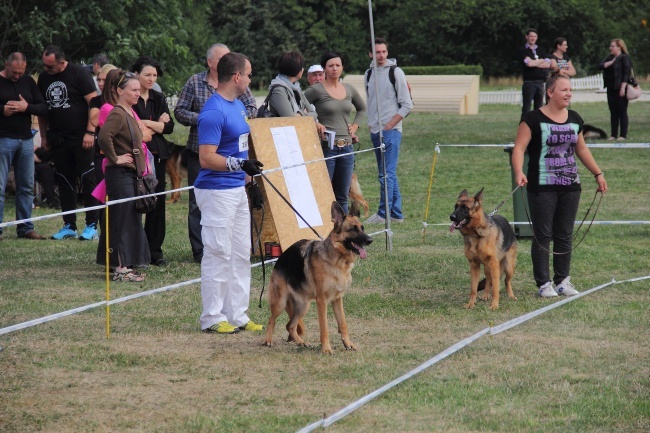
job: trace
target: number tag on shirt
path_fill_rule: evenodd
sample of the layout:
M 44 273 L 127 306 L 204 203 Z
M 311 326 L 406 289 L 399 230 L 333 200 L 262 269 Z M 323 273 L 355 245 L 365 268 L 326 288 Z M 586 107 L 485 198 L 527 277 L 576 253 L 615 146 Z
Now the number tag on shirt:
M 248 142 L 249 133 L 246 133 L 239 136 L 239 150 L 240 152 L 244 151 L 248 151 L 249 147 Z

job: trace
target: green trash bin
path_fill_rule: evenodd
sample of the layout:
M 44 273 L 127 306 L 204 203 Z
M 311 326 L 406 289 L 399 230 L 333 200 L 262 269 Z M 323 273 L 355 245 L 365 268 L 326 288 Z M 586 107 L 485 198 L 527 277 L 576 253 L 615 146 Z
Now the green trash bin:
M 513 202 L 514 218 L 513 222 L 528 222 L 528 217 L 526 212 L 527 200 L 527 191 L 525 187 L 522 189 L 524 193 L 524 197 L 522 200 L 522 193 L 518 190 L 513 195 Z M 530 223 L 518 224 L 513 227 L 517 238 L 532 238 L 533 236 L 532 227 Z M 514 170 L 512 167 L 512 147 L 509 147 L 503 150 L 508 153 L 511 169 L 511 174 L 512 190 L 517 186 L 515 176 Z M 527 151 L 524 156 L 524 173 L 527 173 L 527 170 L 529 158 Z M 522 202 L 526 199 L 526 203 Z

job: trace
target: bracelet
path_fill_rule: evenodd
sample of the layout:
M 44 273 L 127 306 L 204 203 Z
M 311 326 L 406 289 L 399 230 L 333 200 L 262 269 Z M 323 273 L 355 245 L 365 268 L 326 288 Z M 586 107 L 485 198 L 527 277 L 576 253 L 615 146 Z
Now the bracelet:
M 95 133 L 95 132 L 90 130 L 86 130 L 86 134 L 93 135 L 94 137 Z
M 598 178 L 596 177 L 603 175 L 604 177 L 604 173 L 602 172 L 599 173 L 594 175 L 594 178 Z

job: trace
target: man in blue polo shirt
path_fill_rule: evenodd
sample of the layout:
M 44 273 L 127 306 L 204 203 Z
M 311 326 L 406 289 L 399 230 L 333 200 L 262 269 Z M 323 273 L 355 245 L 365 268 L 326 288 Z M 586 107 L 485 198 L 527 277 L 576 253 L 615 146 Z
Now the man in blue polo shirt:
M 252 70 L 250 62 L 245 55 L 230 52 L 222 57 L 217 67 L 218 77 L 218 87 L 216 92 L 205 104 L 198 117 L 198 133 L 200 172 L 194 184 L 196 200 L 201 212 L 201 234 L 204 247 L 201 265 L 201 291 L 203 310 L 200 319 L 202 332 L 232 334 L 243 330 L 261 331 L 264 327 L 251 321 L 246 313 L 249 305 L 251 273 L 250 268 L 250 214 L 245 186 L 255 174 L 259 174 L 262 163 L 248 158 L 249 127 L 244 104 L 236 98 L 246 91 L 251 80 Z

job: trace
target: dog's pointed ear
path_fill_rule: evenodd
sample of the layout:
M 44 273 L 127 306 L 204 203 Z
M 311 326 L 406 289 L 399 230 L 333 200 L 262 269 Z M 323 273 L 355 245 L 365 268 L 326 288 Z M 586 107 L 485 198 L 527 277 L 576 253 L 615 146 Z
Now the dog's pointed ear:
M 359 205 L 356 201 L 352 201 L 350 206 L 348 214 L 351 216 L 353 216 L 359 218 L 360 216 L 360 209 Z
M 468 197 L 469 195 L 468 191 L 466 190 L 468 189 L 463 189 L 465 190 L 462 190 L 458 198 L 459 199 L 464 197 Z
M 475 204 L 479 204 L 482 202 L 483 196 L 483 192 L 484 188 L 480 188 L 482 189 L 477 193 L 476 194 L 474 198 Z
M 331 212 L 332 222 L 336 223 L 335 224 L 335 225 L 340 224 L 342 223 L 344 218 L 345 218 L 345 213 L 339 203 L 335 201 L 334 200 L 331 206 Z

